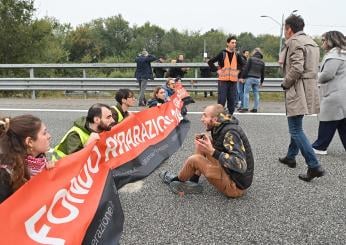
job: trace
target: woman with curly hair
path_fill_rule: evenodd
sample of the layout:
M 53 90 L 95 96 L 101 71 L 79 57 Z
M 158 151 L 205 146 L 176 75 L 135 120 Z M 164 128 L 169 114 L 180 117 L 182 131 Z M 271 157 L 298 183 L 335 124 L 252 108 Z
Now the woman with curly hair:
M 0 119 L 0 203 L 2 202 L 18 189 L 33 176 L 39 173 L 45 168 L 50 168 L 53 164 L 48 161 L 45 154 L 50 148 L 50 143 L 51 137 L 44 123 L 37 117 L 30 115 L 22 115 L 11 118 L 8 117 Z

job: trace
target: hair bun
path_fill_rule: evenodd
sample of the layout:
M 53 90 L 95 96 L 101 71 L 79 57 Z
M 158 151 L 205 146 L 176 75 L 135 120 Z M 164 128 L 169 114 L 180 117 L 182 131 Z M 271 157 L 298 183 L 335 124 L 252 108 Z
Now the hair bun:
M 2 128 L 6 134 L 6 132 L 7 132 L 10 126 L 10 118 L 2 118 L 4 119 L 0 120 L 0 128 Z

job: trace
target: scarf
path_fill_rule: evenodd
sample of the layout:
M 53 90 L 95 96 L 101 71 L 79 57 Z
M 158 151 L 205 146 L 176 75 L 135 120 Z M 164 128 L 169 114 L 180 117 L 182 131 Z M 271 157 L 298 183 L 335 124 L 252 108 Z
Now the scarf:
M 33 176 L 37 175 L 38 173 L 42 172 L 42 171 L 46 166 L 46 165 L 48 162 L 47 158 L 43 155 L 41 155 L 38 157 L 37 158 L 30 155 L 27 155 L 25 159 L 25 163 L 30 171 L 30 175 Z

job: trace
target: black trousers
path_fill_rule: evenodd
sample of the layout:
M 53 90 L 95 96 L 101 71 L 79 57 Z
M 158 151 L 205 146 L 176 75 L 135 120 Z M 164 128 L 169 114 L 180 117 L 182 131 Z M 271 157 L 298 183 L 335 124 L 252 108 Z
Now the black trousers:
M 319 126 L 318 133 L 318 137 L 316 141 L 312 144 L 312 147 L 318 150 L 327 150 L 328 147 L 333 138 L 336 131 L 337 129 L 343 145 L 346 151 L 346 118 L 343 118 L 345 119 L 334 121 L 320 121 Z
M 229 114 L 233 114 L 235 110 L 236 101 L 237 95 L 237 82 L 225 81 L 218 81 L 218 100 L 217 102 L 222 105 L 225 106 L 227 100 L 227 106 Z

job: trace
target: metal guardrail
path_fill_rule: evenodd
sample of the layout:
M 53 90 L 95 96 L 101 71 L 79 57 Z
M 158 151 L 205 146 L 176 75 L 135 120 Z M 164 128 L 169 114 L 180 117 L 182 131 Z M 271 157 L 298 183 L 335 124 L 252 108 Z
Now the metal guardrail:
M 28 69 L 32 68 L 54 69 L 77 68 L 83 69 L 100 68 L 136 68 L 136 63 L 80 63 L 78 64 L 0 64 L 0 69 Z M 153 68 L 158 67 L 163 67 L 167 68 L 174 67 L 184 67 L 195 68 L 208 67 L 207 63 L 158 63 L 152 62 L 151 65 Z M 277 67 L 279 66 L 277 62 L 266 62 L 266 67 Z
M 30 77 L 20 78 L 0 78 L 0 91 L 32 91 L 32 99 L 36 97 L 35 91 L 114 91 L 120 88 L 128 88 L 134 91 L 139 91 L 138 84 L 135 78 L 91 78 L 87 77 L 87 69 L 112 68 L 135 68 L 137 64 L 133 63 L 101 64 L 96 64 L 0 64 L 0 69 L 28 69 Z M 199 92 L 217 92 L 217 78 L 199 78 L 198 75 L 200 67 L 207 67 L 207 63 L 181 63 L 177 64 L 167 63 L 152 63 L 152 67 L 163 67 L 167 68 L 174 67 L 187 67 L 195 69 L 195 77 L 191 78 L 183 78 L 182 83 L 188 91 Z M 34 69 L 70 69 L 68 68 L 83 69 L 83 77 L 79 78 L 36 78 L 34 75 Z M 275 92 L 282 91 L 280 84 L 282 79 L 278 78 L 266 78 L 260 91 L 265 92 Z M 163 85 L 167 81 L 163 78 L 159 78 L 148 82 L 147 91 L 153 91 L 154 87 Z M 266 63 L 266 67 L 278 67 L 278 63 Z
M 0 90 L 15 91 L 39 90 L 62 91 L 70 90 L 93 91 L 112 91 L 125 87 L 135 91 L 139 90 L 137 81 L 133 78 L 0 78 Z M 191 91 L 217 91 L 217 78 L 187 78 L 182 80 L 184 87 Z M 281 79 L 271 78 L 265 79 L 261 92 L 269 92 L 281 90 L 280 83 Z M 163 85 L 166 80 L 164 79 L 156 79 L 148 82 L 147 90 L 152 91 L 154 87 Z

